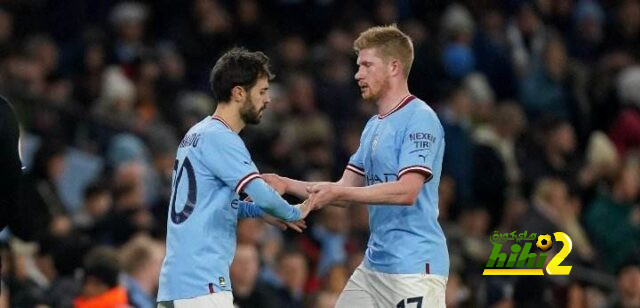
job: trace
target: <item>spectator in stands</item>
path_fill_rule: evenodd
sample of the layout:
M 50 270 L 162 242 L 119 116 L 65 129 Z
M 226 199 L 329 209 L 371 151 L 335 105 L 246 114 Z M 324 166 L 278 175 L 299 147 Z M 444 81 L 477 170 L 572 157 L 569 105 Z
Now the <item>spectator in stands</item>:
M 277 295 L 282 303 L 283 303 L 281 307 L 287 307 L 291 308 L 298 307 L 302 307 L 305 295 L 304 290 L 308 275 L 308 265 L 304 254 L 296 251 L 285 251 L 278 257 L 277 273 L 279 280 L 277 285 L 273 286 Z
M 607 32 L 605 44 L 607 50 L 612 51 L 621 51 L 621 50 L 630 52 L 636 59 L 640 59 L 640 2 L 633 0 L 626 0 L 620 2 L 613 12 L 612 17 L 614 20 L 613 24 Z
M 474 70 L 476 62 L 471 46 L 472 41 L 475 29 L 475 24 L 470 13 L 464 6 L 457 4 L 452 4 L 447 8 L 442 17 L 443 36 L 447 40 L 442 52 L 442 64 L 446 76 L 452 81 L 459 81 Z
M 88 230 L 92 228 L 96 222 L 105 216 L 112 208 L 113 199 L 110 190 L 104 183 L 97 182 L 89 185 L 84 191 L 84 199 L 82 208 L 73 216 L 74 227 L 83 230 Z
M 254 245 L 248 244 L 238 244 L 233 262 L 230 268 L 230 276 L 233 286 L 234 303 L 240 308 L 258 307 L 271 308 L 283 307 L 278 297 L 275 296 L 270 288 L 258 280 L 258 275 L 260 263 L 258 252 Z
M 609 189 L 599 193 L 586 210 L 584 217 L 585 226 L 589 232 L 607 270 L 612 272 L 636 250 L 640 249 L 640 208 L 635 203 L 640 193 L 640 187 L 639 168 L 637 160 L 628 159 L 624 165 L 620 168 Z
M 115 45 L 112 52 L 114 59 L 118 64 L 122 64 L 129 73 L 132 73 L 134 62 L 140 59 L 146 50 L 144 42 L 145 28 L 145 22 L 149 14 L 148 10 L 142 3 L 138 2 L 126 1 L 118 4 L 111 10 L 109 18 L 114 30 L 116 37 Z
M 568 86 L 568 78 L 569 64 L 564 42 L 559 36 L 555 36 L 546 42 L 540 58 L 540 63 L 534 66 L 533 70 L 521 79 L 519 87 L 519 97 L 528 118 L 533 119 L 538 118 L 545 113 L 571 120 L 573 124 L 576 110 L 573 94 Z
M 147 236 L 142 235 L 134 237 L 121 248 L 119 252 L 120 261 L 123 270 L 125 274 L 124 279 L 124 284 L 126 288 L 130 304 L 135 307 L 144 308 L 149 308 L 156 307 L 156 295 L 160 270 L 164 256 L 164 246 Z
M 511 52 L 511 57 L 515 71 L 518 76 L 525 76 L 531 71 L 535 64 L 535 59 L 540 57 L 543 53 L 544 46 L 547 40 L 548 35 L 546 27 L 542 22 L 536 12 L 532 4 L 528 3 L 521 3 L 517 11 L 508 26 L 506 32 Z
M 65 149 L 63 145 L 55 142 L 45 142 L 40 147 L 36 153 L 33 160 L 33 164 L 22 187 L 23 205 L 27 210 L 29 214 L 24 218 L 29 221 L 23 221 L 22 224 L 34 226 L 31 230 L 31 239 L 41 239 L 47 236 L 52 232 L 56 235 L 62 235 L 70 231 L 70 220 L 67 214 L 67 209 L 58 192 L 57 186 L 57 182 L 60 178 L 65 167 L 64 155 Z
M 346 242 L 347 238 L 346 233 L 349 228 L 348 218 L 346 209 L 338 207 L 325 207 L 321 212 L 321 216 L 319 221 L 311 230 L 311 234 L 314 239 L 319 242 L 321 251 L 317 266 L 316 273 L 319 277 L 324 277 L 333 266 L 344 264 L 347 259 Z
M 534 145 L 532 149 L 528 149 L 528 153 L 527 157 L 519 157 L 523 174 L 523 180 L 522 184 L 525 195 L 529 196 L 536 183 L 541 179 L 545 177 L 557 177 L 563 180 L 570 188 L 575 189 L 577 185 L 576 179 L 580 166 L 576 156 L 574 155 L 577 148 L 577 142 L 573 126 L 567 121 L 553 116 L 549 116 L 540 120 L 538 124 L 538 131 L 533 133 Z
M 617 275 L 617 296 L 611 304 L 611 307 L 627 308 L 640 306 L 640 262 L 637 255 L 635 255 L 619 267 Z
M 617 116 L 609 132 L 610 137 L 615 144 L 619 154 L 623 158 L 631 151 L 640 149 L 640 92 L 638 86 L 640 79 L 640 66 L 632 66 L 620 72 L 617 81 L 617 91 L 622 103 L 624 104 L 624 107 Z
M 467 92 L 460 88 L 452 91 L 449 96 L 446 104 L 439 113 L 445 135 L 445 140 L 447 147 L 447 151 L 445 151 L 443 162 L 443 175 L 451 176 L 455 180 L 456 194 L 456 199 L 459 205 L 465 206 L 472 196 L 472 182 L 474 174 L 473 165 L 473 159 L 474 155 L 471 134 L 472 130 L 471 115 L 472 107 L 470 98 Z M 456 213 L 459 210 L 453 209 Z
M 475 174 L 473 181 L 474 193 L 477 203 L 486 207 L 493 213 L 491 226 L 496 226 L 502 217 L 504 203 L 508 196 L 515 196 L 521 193 L 519 188 L 522 177 L 521 171 L 517 161 L 516 152 L 516 142 L 526 123 L 523 111 L 516 103 L 508 102 L 497 106 L 489 124 L 478 127 L 475 131 L 473 136 L 475 145 L 474 169 L 483 171 Z
M 128 305 L 127 290 L 119 283 L 120 265 L 117 257 L 117 253 L 114 249 L 106 247 L 98 247 L 91 250 L 86 257 L 84 263 L 84 275 L 81 292 L 79 296 L 74 299 L 73 308 L 106 307 L 116 307 Z
M 104 125 L 108 125 L 118 129 L 123 129 L 132 130 L 136 121 L 136 113 L 134 109 L 137 97 L 136 89 L 134 84 L 120 67 L 112 66 L 105 69 L 103 74 L 100 97 L 93 106 L 92 111 L 93 115 Z
M 602 44 L 605 38 L 604 28 L 605 20 L 605 13 L 600 5 L 598 1 L 582 0 L 577 2 L 573 16 L 573 30 L 570 35 L 568 44 L 570 54 L 586 64 L 597 59 L 603 51 Z

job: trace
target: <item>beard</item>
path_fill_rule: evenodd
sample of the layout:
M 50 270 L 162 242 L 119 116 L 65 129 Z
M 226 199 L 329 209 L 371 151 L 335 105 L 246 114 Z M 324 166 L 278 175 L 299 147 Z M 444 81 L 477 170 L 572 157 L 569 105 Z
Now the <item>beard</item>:
M 253 101 L 248 97 L 247 98 L 240 110 L 240 116 L 243 121 L 248 124 L 254 124 L 252 125 L 259 124 L 259 123 L 261 119 L 261 114 L 260 114 L 263 108 L 258 110 L 254 107 Z
M 388 78 L 384 78 L 380 85 L 375 93 L 373 90 L 369 85 L 367 89 L 368 95 L 364 94 L 366 93 L 361 93 L 362 98 L 366 102 L 377 102 L 383 95 L 386 92 L 390 89 L 390 83 Z

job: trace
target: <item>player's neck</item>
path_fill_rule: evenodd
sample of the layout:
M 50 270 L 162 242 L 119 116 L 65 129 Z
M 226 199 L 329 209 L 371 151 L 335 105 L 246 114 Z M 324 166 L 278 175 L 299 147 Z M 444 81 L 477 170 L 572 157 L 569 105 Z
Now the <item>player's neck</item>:
M 387 114 L 401 102 L 405 98 L 410 94 L 406 81 L 404 84 L 394 87 L 384 93 L 376 103 L 378 107 L 378 114 L 383 115 Z
M 247 124 L 241 119 L 240 114 L 238 110 L 234 110 L 232 104 L 220 104 L 216 109 L 213 116 L 220 118 L 225 122 L 225 124 L 229 126 L 232 131 L 239 133 Z

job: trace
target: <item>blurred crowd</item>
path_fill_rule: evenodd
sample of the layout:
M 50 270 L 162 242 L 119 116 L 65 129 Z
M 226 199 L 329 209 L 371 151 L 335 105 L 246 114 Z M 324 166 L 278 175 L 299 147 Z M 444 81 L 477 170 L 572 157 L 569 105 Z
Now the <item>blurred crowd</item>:
M 338 180 L 350 155 L 357 149 L 362 126 L 377 108 L 361 101 L 356 83 L 352 42 L 362 30 L 374 25 L 397 23 L 414 40 L 415 60 L 409 79 L 411 91 L 437 111 L 445 131 L 446 146 L 440 190 L 439 216 L 447 237 L 451 263 L 447 292 L 447 307 L 640 307 L 640 6 L 638 0 L 492 0 L 480 1 L 344 0 L 196 0 L 188 1 L 152 0 L 135 2 L 108 0 L 6 0 L 0 2 L 0 94 L 12 100 L 23 127 L 22 158 L 26 167 L 21 206 L 28 213 L 0 236 L 3 256 L 1 307 L 85 307 L 95 301 L 110 303 L 128 302 L 135 307 L 153 307 L 163 254 L 171 176 L 178 142 L 189 127 L 213 112 L 207 75 L 220 54 L 234 45 L 267 52 L 277 75 L 270 87 L 271 102 L 260 125 L 246 129 L 241 134 L 260 170 L 304 180 Z M 352 271 L 361 262 L 369 233 L 366 205 L 355 205 L 347 209 L 327 207 L 310 216 L 306 233 L 284 232 L 259 220 L 242 220 L 238 226 L 238 247 L 230 272 L 237 307 L 332 307 Z M 496 230 L 502 233 L 515 230 L 551 234 L 559 230 L 571 236 L 574 248 L 562 265 L 573 265 L 570 276 L 481 276 L 492 248 L 489 238 Z

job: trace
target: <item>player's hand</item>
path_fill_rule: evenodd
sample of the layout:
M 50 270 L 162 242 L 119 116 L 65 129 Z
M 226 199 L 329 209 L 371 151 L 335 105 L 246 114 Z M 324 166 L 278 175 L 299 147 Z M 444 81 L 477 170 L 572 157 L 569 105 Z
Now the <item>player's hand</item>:
M 262 217 L 263 220 L 268 223 L 284 231 L 290 228 L 300 233 L 302 233 L 304 229 L 308 228 L 307 227 L 306 223 L 304 220 L 300 220 L 293 222 L 287 222 L 265 213 Z
M 308 199 L 299 204 L 295 205 L 295 207 L 299 209 L 301 213 L 301 219 L 303 219 L 307 217 L 307 216 L 314 208 L 311 203 L 309 199 Z
M 306 189 L 309 194 L 309 202 L 313 209 L 320 209 L 326 205 L 334 202 L 338 199 L 340 186 L 336 184 L 328 183 L 324 183 L 320 184 L 317 184 Z
M 283 178 L 276 174 L 270 173 L 266 174 L 261 174 L 261 176 L 265 182 L 269 185 L 281 195 L 285 193 L 286 191 L 287 185 Z

